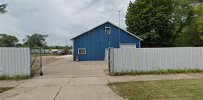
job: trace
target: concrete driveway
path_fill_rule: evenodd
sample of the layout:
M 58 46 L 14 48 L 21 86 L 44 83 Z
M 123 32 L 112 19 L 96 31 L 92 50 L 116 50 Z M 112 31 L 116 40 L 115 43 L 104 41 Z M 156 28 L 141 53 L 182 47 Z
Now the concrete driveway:
M 123 98 L 119 96 L 115 93 L 107 86 L 108 82 L 107 76 L 105 75 L 104 70 L 107 66 L 106 62 L 72 62 L 72 56 L 64 56 L 63 59 L 57 61 L 47 65 L 43 67 L 44 75 L 45 76 L 40 77 L 36 77 L 32 79 L 23 81 L 13 89 L 10 90 L 0 94 L 0 99 L 3 100 L 123 100 Z

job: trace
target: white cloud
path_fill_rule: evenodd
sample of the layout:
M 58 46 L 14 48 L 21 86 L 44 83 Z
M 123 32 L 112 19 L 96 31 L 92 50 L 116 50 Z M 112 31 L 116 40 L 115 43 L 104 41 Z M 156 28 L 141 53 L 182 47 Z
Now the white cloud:
M 37 33 L 48 34 L 49 36 L 47 41 L 49 45 L 65 45 L 65 43 L 71 44 L 70 38 L 74 36 L 108 20 L 118 25 L 118 9 L 122 9 L 121 18 L 122 16 L 121 25 L 124 29 L 125 26 L 124 21 L 127 8 L 129 1 L 135 1 L 133 0 L 3 0 L 3 3 L 8 3 L 8 9 L 7 7 L 8 12 L 0 16 L 0 33 L 7 33 L 12 35 L 16 35 L 21 41 L 26 35 L 30 35 L 33 33 Z

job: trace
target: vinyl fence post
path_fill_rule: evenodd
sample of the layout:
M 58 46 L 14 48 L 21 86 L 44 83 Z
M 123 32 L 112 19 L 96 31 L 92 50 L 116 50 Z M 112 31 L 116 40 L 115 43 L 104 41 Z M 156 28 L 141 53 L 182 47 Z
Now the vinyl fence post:
M 112 54 L 110 53 L 113 53 L 113 49 L 109 48 L 108 51 L 108 63 L 109 75 L 113 76 L 114 74 L 114 67 L 113 69 L 114 65 L 113 67 L 114 62 L 114 58 Z
M 33 77 L 32 72 L 32 51 L 30 50 L 32 50 L 29 46 L 30 56 L 30 76 Z
M 111 75 L 111 71 L 110 60 L 110 48 L 108 48 L 108 63 L 109 75 Z
M 42 68 L 42 55 L 41 54 L 42 52 L 40 47 L 40 75 L 42 76 L 43 75 Z

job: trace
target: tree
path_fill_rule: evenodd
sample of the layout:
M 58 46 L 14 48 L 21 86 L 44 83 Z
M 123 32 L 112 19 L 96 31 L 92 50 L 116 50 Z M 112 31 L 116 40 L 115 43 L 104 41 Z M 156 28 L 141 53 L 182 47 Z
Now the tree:
M 200 34 L 198 33 L 194 24 L 195 23 L 191 23 L 190 25 L 184 27 L 182 31 L 179 35 L 179 37 L 177 37 L 177 39 L 174 45 L 180 47 L 187 47 L 200 46 L 201 42 Z
M 18 42 L 18 40 L 15 36 L 4 34 L 0 34 L 0 47 L 12 47 L 16 46 L 17 42 Z
M 203 11 L 202 13 L 203 9 L 203 4 L 201 4 L 196 7 L 195 8 L 196 19 L 195 24 L 197 31 L 198 32 L 202 34 L 203 36 Z
M 173 14 L 174 2 L 173 0 L 136 0 L 134 3 L 130 2 L 127 12 L 126 19 L 127 30 L 135 34 L 144 39 L 143 43 L 143 46 L 168 46 L 168 42 L 169 40 L 172 36 L 172 30 L 173 26 L 171 22 L 172 17 L 171 15 Z
M 174 4 L 175 6 L 175 8 L 173 12 L 171 21 L 172 21 L 174 28 L 172 29 L 173 31 L 173 36 L 172 36 L 170 45 L 173 46 L 175 46 L 175 44 L 178 44 L 176 43 L 175 43 L 180 35 L 183 31 L 185 27 L 191 26 L 191 24 L 194 20 L 194 16 L 195 16 L 193 8 L 194 7 L 190 4 L 194 2 L 190 0 L 175 0 Z M 179 45 L 176 45 L 176 47 L 177 46 Z
M 48 36 L 49 35 L 45 35 L 34 33 L 36 34 L 30 35 L 32 36 L 27 35 L 25 39 L 22 41 L 26 42 L 23 44 L 26 45 L 30 47 L 47 47 L 46 40 L 46 39 Z
M 0 14 L 5 13 L 6 12 L 5 8 L 6 10 L 7 4 L 0 4 Z
M 175 46 L 203 46 L 202 40 L 203 40 L 202 36 L 203 34 L 203 16 L 202 18 L 203 14 L 202 12 L 203 10 L 203 4 L 198 4 L 196 7 L 196 5 L 193 7 L 191 12 L 192 12 L 190 20 L 188 24 L 185 25 L 187 26 L 182 27 L 182 30 L 176 40 Z
M 183 35 L 182 33 L 184 32 L 188 33 L 185 28 L 192 25 L 191 23 L 194 22 L 195 15 L 192 3 L 201 3 L 201 0 L 138 0 L 133 3 L 132 2 L 129 4 L 128 11 L 126 16 L 126 20 L 127 30 L 133 33 L 134 33 L 144 39 L 143 46 L 157 46 L 161 47 L 166 46 L 178 46 L 176 42 L 179 41 L 180 43 L 179 37 Z M 191 34 L 192 30 L 194 32 L 191 28 Z M 194 35 L 196 34 L 192 34 L 190 35 Z

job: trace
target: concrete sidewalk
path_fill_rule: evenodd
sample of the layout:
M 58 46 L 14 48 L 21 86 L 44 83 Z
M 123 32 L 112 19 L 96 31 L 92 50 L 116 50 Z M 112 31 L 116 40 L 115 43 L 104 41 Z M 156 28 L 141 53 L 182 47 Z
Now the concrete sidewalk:
M 104 70 L 106 66 L 106 62 L 72 62 L 72 57 L 67 57 L 67 56 L 62 59 L 47 65 L 43 67 L 44 75 L 45 76 L 40 77 L 36 77 L 32 79 L 26 80 L 22 81 L 24 82 L 19 82 L 19 84 L 15 85 L 15 88 L 0 94 L 0 100 L 123 100 L 123 98 L 119 96 L 115 93 L 107 86 L 108 82 L 107 78 L 104 72 Z

